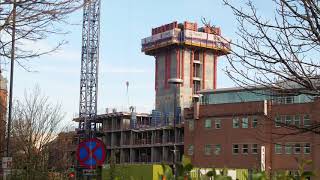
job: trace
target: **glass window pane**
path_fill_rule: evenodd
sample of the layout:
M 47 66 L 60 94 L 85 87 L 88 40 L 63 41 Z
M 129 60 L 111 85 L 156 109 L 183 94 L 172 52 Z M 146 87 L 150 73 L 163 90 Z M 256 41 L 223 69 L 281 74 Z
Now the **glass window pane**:
M 221 145 L 220 144 L 216 144 L 215 149 L 215 155 L 219 155 L 221 151 Z
M 311 122 L 310 117 L 309 115 L 304 115 L 303 117 L 304 127 L 308 127 L 311 126 Z
M 292 145 L 290 144 L 286 144 L 285 147 L 285 153 L 287 154 L 291 154 L 292 152 Z
M 282 116 L 276 116 L 275 119 L 275 127 L 281 127 L 281 122 L 282 124 L 281 117 Z
M 296 115 L 294 119 L 294 124 L 296 127 L 300 127 L 300 116 L 298 115 Z
M 275 153 L 277 154 L 281 154 L 282 152 L 282 148 L 281 144 L 275 144 Z
M 297 154 L 301 153 L 301 148 L 300 144 L 295 144 L 294 147 L 295 154 Z
M 239 128 L 239 119 L 238 118 L 234 118 L 233 121 L 233 128 Z
M 215 122 L 215 127 L 216 129 L 220 129 L 221 127 L 221 120 L 220 119 L 216 119 Z
M 190 144 L 188 148 L 188 155 L 193 155 L 194 150 L 194 146 Z
M 286 115 L 285 118 L 285 124 L 287 125 L 291 125 L 292 121 L 292 116 L 290 115 Z
M 258 120 L 257 117 L 253 117 L 252 122 L 252 128 L 257 128 L 258 124 Z
M 239 152 L 239 145 L 237 144 L 233 144 L 233 154 L 238 154 Z
M 257 154 L 258 152 L 258 145 L 256 144 L 252 144 L 252 152 L 253 154 Z
M 211 119 L 206 119 L 205 122 L 205 128 L 211 128 Z
M 249 118 L 246 117 L 242 118 L 242 128 L 248 128 L 248 119 Z
M 205 145 L 205 155 L 211 155 L 211 146 L 212 145 L 209 144 Z
M 244 154 L 248 154 L 248 144 L 243 144 L 242 149 L 242 153 Z
M 304 154 L 310 154 L 311 150 L 311 148 L 310 143 L 306 143 L 304 147 Z

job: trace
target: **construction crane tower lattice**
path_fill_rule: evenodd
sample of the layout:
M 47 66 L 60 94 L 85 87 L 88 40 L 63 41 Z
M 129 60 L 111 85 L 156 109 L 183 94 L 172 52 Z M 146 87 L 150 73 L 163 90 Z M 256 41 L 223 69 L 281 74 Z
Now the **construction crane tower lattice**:
M 96 128 L 95 118 L 97 114 L 97 105 L 98 83 L 98 76 L 99 54 L 99 47 L 100 25 L 100 14 L 101 0 L 84 0 L 83 15 L 82 38 L 81 70 L 80 79 L 80 93 L 79 116 L 79 129 L 83 134 L 86 138 L 93 138 L 95 134 Z

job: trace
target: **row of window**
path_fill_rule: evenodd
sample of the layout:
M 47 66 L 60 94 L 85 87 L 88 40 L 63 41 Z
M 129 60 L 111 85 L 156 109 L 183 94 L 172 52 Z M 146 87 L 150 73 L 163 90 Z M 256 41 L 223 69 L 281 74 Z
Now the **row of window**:
M 302 148 L 304 154 L 310 154 L 311 152 L 311 147 L 310 143 L 301 144 L 299 143 L 288 143 L 284 145 L 280 144 L 275 144 L 275 154 L 298 154 L 302 153 Z M 283 150 L 284 148 L 284 152 Z
M 299 127 L 303 124 L 304 127 L 310 127 L 311 125 L 311 120 L 310 115 L 306 114 L 307 115 L 286 115 L 276 116 L 275 119 L 275 127 L 280 127 L 284 125 L 293 125 Z M 242 118 L 233 118 L 232 120 L 232 124 L 233 128 L 247 128 L 251 125 L 252 128 L 257 128 L 258 124 L 258 119 L 257 117 L 253 117 L 249 119 L 248 117 L 244 117 Z M 204 123 L 204 128 L 208 129 L 212 128 L 212 120 L 210 119 L 206 119 Z M 220 119 L 215 119 L 214 122 L 214 127 L 215 129 L 219 129 L 222 127 Z M 194 122 L 189 121 L 189 129 L 193 131 L 194 126 Z M 302 118 L 303 122 L 301 124 L 301 120 Z
M 258 152 L 258 144 L 233 144 L 232 150 L 233 154 L 240 154 L 238 153 L 247 154 L 251 153 L 253 154 L 257 154 Z M 208 156 L 213 154 L 214 152 L 214 155 L 220 155 L 220 154 L 222 150 L 221 144 L 216 144 L 214 145 L 210 144 L 206 144 L 204 147 L 204 154 Z M 189 145 L 188 150 L 188 155 L 193 155 L 194 151 L 194 147 L 193 145 Z
M 248 117 L 243 117 L 241 120 L 241 122 L 239 118 L 233 118 L 233 128 L 241 128 L 239 127 L 245 128 L 249 128 L 249 127 L 250 123 L 251 125 L 252 128 L 257 128 L 258 124 L 258 120 L 257 117 L 252 117 L 251 122 L 250 121 Z M 212 128 L 212 120 L 210 119 L 206 119 L 204 125 L 204 127 L 208 129 L 211 128 Z M 219 119 L 215 119 L 214 122 L 214 126 L 216 129 L 220 129 L 221 127 L 221 120 Z M 190 126 L 189 124 L 189 128 L 190 130 Z M 193 128 L 192 126 L 191 128 Z M 192 125 L 193 127 L 193 124 Z
M 248 128 L 250 123 L 249 122 L 249 118 L 247 117 L 243 117 L 241 121 L 240 120 L 239 118 L 233 118 L 233 128 Z M 258 120 L 257 117 L 253 117 L 251 121 L 251 127 L 253 128 L 257 128 L 258 124 Z
M 238 154 L 240 153 L 245 154 L 249 154 L 249 144 L 233 144 L 232 149 L 233 154 Z M 253 154 L 257 154 L 258 152 L 258 145 L 256 144 L 251 144 L 251 153 Z
M 212 120 L 210 119 L 206 119 L 205 122 L 205 128 L 210 129 L 208 128 L 212 128 Z M 215 127 L 216 129 L 220 129 L 221 127 L 221 120 L 219 119 L 215 119 L 214 121 Z
M 275 127 L 280 127 L 284 125 L 293 125 L 299 127 L 302 125 L 301 123 L 301 119 L 303 120 L 303 126 L 306 127 L 310 127 L 311 125 L 311 120 L 310 115 L 306 114 L 302 116 L 302 119 L 300 115 L 286 115 L 276 116 L 275 119 Z
M 302 144 L 298 143 L 288 143 L 284 145 L 284 146 L 280 144 L 275 144 L 275 154 L 283 154 L 281 153 L 288 154 L 301 154 L 303 148 L 303 153 L 306 154 L 310 154 L 311 152 L 311 147 L 310 143 L 306 143 Z M 249 154 L 249 153 L 253 154 L 257 154 L 258 152 L 258 144 L 233 144 L 232 147 L 232 153 L 236 155 L 240 153 L 245 154 Z M 214 145 L 210 144 L 206 144 L 204 147 L 204 154 L 208 156 L 211 155 L 213 150 L 214 155 L 220 155 L 220 154 L 222 150 L 221 144 L 216 144 Z M 194 147 L 193 145 L 189 145 L 188 150 L 188 155 L 193 155 L 194 151 Z

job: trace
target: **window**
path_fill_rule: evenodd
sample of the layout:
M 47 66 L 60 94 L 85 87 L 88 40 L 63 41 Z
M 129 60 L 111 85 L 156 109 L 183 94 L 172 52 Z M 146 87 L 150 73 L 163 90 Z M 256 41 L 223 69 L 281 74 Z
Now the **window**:
M 286 116 L 285 117 L 285 124 L 287 125 L 291 125 L 292 121 L 292 116 L 288 115 Z
M 194 146 L 190 144 L 188 148 L 188 155 L 193 155 L 194 151 Z
M 285 147 L 285 153 L 287 154 L 291 154 L 292 152 L 292 145 L 290 144 L 286 144 Z
M 246 117 L 242 118 L 242 128 L 248 128 L 248 119 L 249 118 Z
M 220 119 L 216 119 L 215 122 L 215 127 L 216 129 L 220 129 L 221 127 L 221 120 Z
M 233 144 L 233 154 L 238 154 L 239 152 L 239 145 L 237 144 Z
M 295 144 L 294 146 L 294 150 L 295 154 L 299 154 L 301 152 L 301 148 L 300 144 Z
M 258 145 L 256 144 L 252 144 L 252 152 L 253 154 L 257 154 L 258 152 Z
M 282 152 L 282 148 L 281 144 L 275 144 L 275 153 L 277 154 L 281 154 Z
M 191 119 L 189 121 L 189 130 L 192 131 L 194 130 L 194 121 L 195 120 Z
M 281 116 L 276 116 L 275 119 L 275 127 L 281 127 Z
M 205 122 L 205 128 L 211 128 L 211 119 L 206 119 Z
M 220 144 L 216 144 L 215 147 L 215 155 L 219 155 L 221 151 L 221 145 Z
M 238 118 L 234 118 L 233 121 L 233 128 L 239 128 L 239 119 Z
M 211 145 L 210 144 L 206 144 L 205 147 L 205 155 L 211 155 Z
M 298 115 L 297 114 L 294 118 L 294 124 L 296 127 L 300 127 L 300 116 Z
M 285 102 L 286 104 L 290 104 L 294 103 L 294 97 L 292 96 L 286 96 L 285 98 Z
M 257 117 L 253 117 L 252 122 L 252 128 L 257 128 L 258 124 L 258 120 Z
M 242 149 L 242 153 L 244 154 L 248 154 L 248 144 L 243 144 Z
M 311 150 L 311 148 L 310 143 L 306 143 L 304 147 L 304 154 L 310 154 Z
M 311 126 L 311 122 L 310 117 L 309 115 L 304 115 L 303 118 L 304 127 L 308 127 Z
M 199 60 L 199 53 L 200 52 L 196 51 L 194 53 L 194 60 Z

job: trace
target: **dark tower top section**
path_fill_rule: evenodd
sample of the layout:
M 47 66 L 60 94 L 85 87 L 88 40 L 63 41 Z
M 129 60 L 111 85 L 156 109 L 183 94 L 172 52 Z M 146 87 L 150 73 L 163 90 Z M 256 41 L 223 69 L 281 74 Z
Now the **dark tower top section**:
M 152 36 L 142 39 L 142 52 L 148 55 L 157 55 L 158 51 L 164 48 L 168 48 L 170 46 L 187 46 L 185 47 L 191 46 L 194 48 L 198 47 L 199 48 L 203 48 L 215 51 L 217 55 L 224 55 L 229 54 L 230 50 L 230 40 L 221 36 L 221 31 L 219 27 L 212 28 L 210 27 L 204 27 L 198 28 L 197 23 L 193 23 L 185 21 L 184 23 L 178 24 L 176 21 L 169 24 L 166 24 L 156 28 L 152 28 Z

